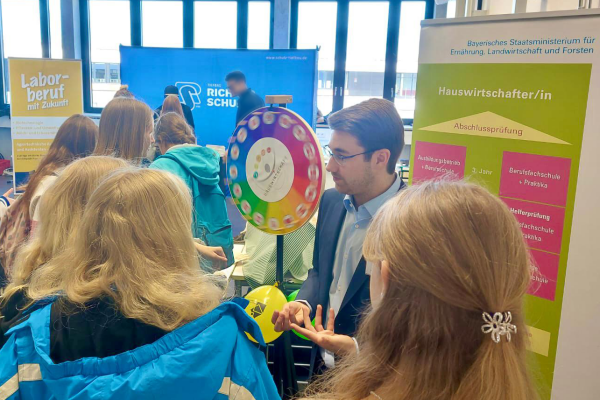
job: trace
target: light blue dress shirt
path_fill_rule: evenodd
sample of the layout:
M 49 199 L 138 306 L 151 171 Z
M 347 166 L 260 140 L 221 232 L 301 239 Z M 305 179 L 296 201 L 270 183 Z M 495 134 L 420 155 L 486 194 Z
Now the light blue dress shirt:
M 347 211 L 338 240 L 334 261 L 333 272 L 333 279 L 329 293 L 329 308 L 333 308 L 337 315 L 354 274 L 362 257 L 362 250 L 367 230 L 374 216 L 381 206 L 398 192 L 401 184 L 400 178 L 396 175 L 395 181 L 385 192 L 361 206 L 355 207 L 352 195 L 345 195 L 344 204 Z M 322 349 L 321 354 L 327 367 L 333 367 L 334 361 L 333 354 Z

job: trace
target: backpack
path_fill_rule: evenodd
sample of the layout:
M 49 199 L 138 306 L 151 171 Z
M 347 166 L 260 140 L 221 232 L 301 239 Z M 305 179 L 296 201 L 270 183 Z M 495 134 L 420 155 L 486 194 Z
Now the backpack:
M 218 185 L 212 186 L 208 186 L 195 182 L 196 186 L 192 192 L 194 207 L 194 220 L 193 233 L 195 238 L 199 238 L 205 245 L 222 247 L 228 259 L 227 266 L 234 264 L 232 226 L 228 217 L 225 197 Z
M 18 197 L 11 205 L 0 221 L 0 262 L 4 270 L 4 274 L 8 282 L 10 279 L 15 259 L 20 246 L 24 244 L 30 235 L 31 227 L 31 219 L 24 210 L 20 207 L 23 197 Z
M 204 185 L 189 175 L 190 184 L 189 182 L 193 203 L 193 220 L 192 231 L 194 238 L 199 238 L 203 245 L 211 246 L 222 247 L 227 259 L 227 266 L 231 265 L 235 262 L 233 254 L 233 243 L 232 226 L 228 216 L 227 209 L 226 198 L 218 184 L 212 185 Z M 188 171 L 186 167 L 180 159 L 167 152 L 160 157 L 160 159 L 166 159 L 176 162 L 184 171 Z M 212 272 L 212 262 L 203 259 L 201 264 L 204 269 Z

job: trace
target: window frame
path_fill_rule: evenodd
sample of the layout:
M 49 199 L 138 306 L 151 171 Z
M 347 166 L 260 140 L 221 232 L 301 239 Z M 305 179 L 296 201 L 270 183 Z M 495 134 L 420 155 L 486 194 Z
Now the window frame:
M 298 41 L 298 19 L 300 2 L 310 2 L 337 1 L 337 18 L 334 71 L 333 87 L 339 89 L 334 91 L 332 112 L 338 111 L 343 108 L 346 82 L 346 66 L 349 14 L 350 2 L 369 2 L 382 0 L 291 0 L 290 48 L 296 49 Z M 384 80 L 382 97 L 393 102 L 395 98 L 399 40 L 401 4 L 405 2 L 418 1 L 425 1 L 425 19 L 432 19 L 434 15 L 435 0 L 384 0 L 389 2 L 388 24 L 386 50 Z M 405 124 L 412 124 L 412 119 L 404 119 Z
M 86 113 L 101 114 L 103 107 L 92 107 L 92 78 L 91 47 L 89 12 L 89 0 L 81 0 L 79 7 L 80 28 L 81 36 L 81 53 L 83 73 L 84 109 Z M 250 1 L 265 1 L 270 3 L 270 28 L 269 49 L 273 49 L 274 9 L 274 0 L 235 0 L 237 4 L 237 49 L 247 49 L 248 29 L 248 10 Z M 166 1 L 183 1 L 183 48 L 194 48 L 194 5 L 195 1 L 232 1 L 230 0 L 162 0 Z M 158 0 L 129 0 L 130 10 L 131 46 L 142 46 L 142 1 L 160 1 Z M 40 0 L 40 5 L 42 1 L 47 4 L 49 0 Z
M 39 17 L 42 51 L 42 58 L 50 58 L 50 39 L 49 0 L 39 0 Z M 5 81 L 6 77 L 5 76 L 8 71 L 6 70 L 4 60 L 4 38 L 3 25 L 1 15 L 1 1 L 0 4 L 0 65 L 0 73 L 1 77 L 0 82 L 0 110 L 10 110 L 10 103 L 6 102 Z M 4 115 L 3 111 L 0 115 Z

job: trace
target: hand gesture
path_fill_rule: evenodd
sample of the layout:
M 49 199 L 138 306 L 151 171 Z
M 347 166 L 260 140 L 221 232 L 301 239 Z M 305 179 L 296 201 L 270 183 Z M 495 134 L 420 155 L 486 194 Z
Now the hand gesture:
M 339 355 L 351 354 L 356 352 L 356 346 L 355 342 L 350 336 L 335 334 L 334 330 L 335 322 L 335 314 L 333 309 L 329 309 L 329 317 L 327 321 L 327 328 L 325 329 L 322 322 L 322 306 L 318 304 L 315 320 L 315 326 L 313 327 L 310 322 L 310 318 L 309 314 L 304 314 L 304 328 L 295 323 L 291 323 L 290 327 L 296 331 L 296 332 L 305 336 L 320 347 Z
M 287 331 L 291 330 L 291 323 L 298 324 L 303 324 L 305 319 L 306 314 L 310 319 L 310 310 L 307 305 L 300 302 L 293 301 L 286 304 L 281 311 L 275 311 L 272 317 L 272 322 L 275 326 L 274 328 L 276 332 Z

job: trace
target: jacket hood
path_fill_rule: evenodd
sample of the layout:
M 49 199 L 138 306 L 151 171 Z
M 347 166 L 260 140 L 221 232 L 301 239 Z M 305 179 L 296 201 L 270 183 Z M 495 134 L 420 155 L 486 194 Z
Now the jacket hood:
M 205 185 L 217 185 L 219 181 L 219 157 L 218 153 L 211 149 L 196 145 L 179 145 L 171 148 L 163 155 L 157 158 L 157 160 L 164 158 L 178 161 L 181 167 L 185 169 L 194 179 Z

